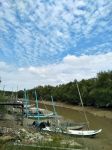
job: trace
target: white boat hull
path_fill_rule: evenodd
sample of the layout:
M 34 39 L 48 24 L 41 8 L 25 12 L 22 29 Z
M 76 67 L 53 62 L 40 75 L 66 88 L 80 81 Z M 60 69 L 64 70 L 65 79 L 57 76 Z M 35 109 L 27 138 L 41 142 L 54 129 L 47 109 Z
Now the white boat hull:
M 58 128 L 57 127 L 54 131 L 51 127 L 47 127 L 42 130 L 44 131 L 53 132 L 66 134 L 69 135 L 77 136 L 84 137 L 94 137 L 94 136 L 102 131 L 102 129 L 96 130 L 70 130 L 64 131 Z

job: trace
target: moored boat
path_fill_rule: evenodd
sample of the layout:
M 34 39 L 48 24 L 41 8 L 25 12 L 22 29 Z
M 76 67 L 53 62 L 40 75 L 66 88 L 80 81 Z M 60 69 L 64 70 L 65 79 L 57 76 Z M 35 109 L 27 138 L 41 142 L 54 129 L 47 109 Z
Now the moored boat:
M 51 132 L 60 133 L 68 135 L 76 136 L 81 137 L 95 137 L 95 135 L 96 135 L 102 131 L 102 129 L 96 130 L 67 130 L 65 131 L 59 128 L 55 128 L 55 131 L 53 128 L 49 127 L 45 127 L 44 129 L 43 127 L 43 131 Z

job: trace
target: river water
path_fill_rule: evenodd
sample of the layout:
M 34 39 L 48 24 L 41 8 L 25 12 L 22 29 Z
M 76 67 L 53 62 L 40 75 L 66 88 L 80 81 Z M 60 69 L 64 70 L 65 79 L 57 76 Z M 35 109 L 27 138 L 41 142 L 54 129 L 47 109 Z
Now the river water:
M 98 129 L 102 128 L 102 132 L 99 134 L 94 138 L 82 138 L 82 142 L 86 145 L 90 147 L 88 148 L 91 150 L 112 150 L 112 120 L 110 119 L 109 119 L 102 117 L 98 117 L 93 115 L 89 113 L 86 113 L 88 119 L 90 124 L 88 125 L 90 125 L 90 129 Z M 85 122 L 84 115 L 84 113 L 82 112 L 76 111 L 72 109 L 63 107 L 58 107 L 60 106 L 56 107 L 56 110 L 58 114 L 63 116 L 66 120 L 71 120 L 77 122 Z M 52 107 L 47 105 L 47 108 L 51 110 L 52 110 Z

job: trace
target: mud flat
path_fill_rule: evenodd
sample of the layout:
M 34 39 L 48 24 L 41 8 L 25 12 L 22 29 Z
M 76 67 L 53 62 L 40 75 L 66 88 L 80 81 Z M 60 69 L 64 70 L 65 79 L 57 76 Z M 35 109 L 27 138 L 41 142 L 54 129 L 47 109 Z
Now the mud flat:
M 85 111 L 99 117 L 104 117 L 110 119 L 112 119 L 112 110 L 106 110 L 98 108 L 88 107 L 84 107 Z M 55 106 L 60 107 L 72 109 L 78 111 L 83 111 L 82 107 L 80 106 L 75 106 L 68 104 L 57 102 L 56 101 Z M 52 103 L 47 101 L 44 101 L 44 103 L 48 105 L 52 105 Z

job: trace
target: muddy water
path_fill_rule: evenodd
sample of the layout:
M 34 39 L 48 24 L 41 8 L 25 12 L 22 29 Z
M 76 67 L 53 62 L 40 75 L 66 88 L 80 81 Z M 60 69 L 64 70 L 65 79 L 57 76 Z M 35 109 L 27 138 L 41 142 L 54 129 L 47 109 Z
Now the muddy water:
M 96 150 L 112 150 L 112 121 L 111 119 L 107 119 L 102 117 L 93 116 L 93 115 L 88 113 L 86 114 L 90 124 L 88 125 L 90 125 L 90 129 L 98 129 L 102 128 L 102 130 L 103 128 L 102 133 L 101 133 L 94 138 L 82 138 L 82 142 L 86 145 L 89 146 L 89 149 Z M 76 111 L 69 108 L 65 108 L 61 107 L 57 106 L 59 107 L 56 107 L 56 112 L 57 110 L 58 114 L 63 116 L 64 118 L 68 120 L 72 120 L 76 122 L 85 122 L 84 115 L 84 113 L 82 112 Z M 52 109 L 52 107 L 47 105 L 47 109 L 48 107 L 51 111 Z

